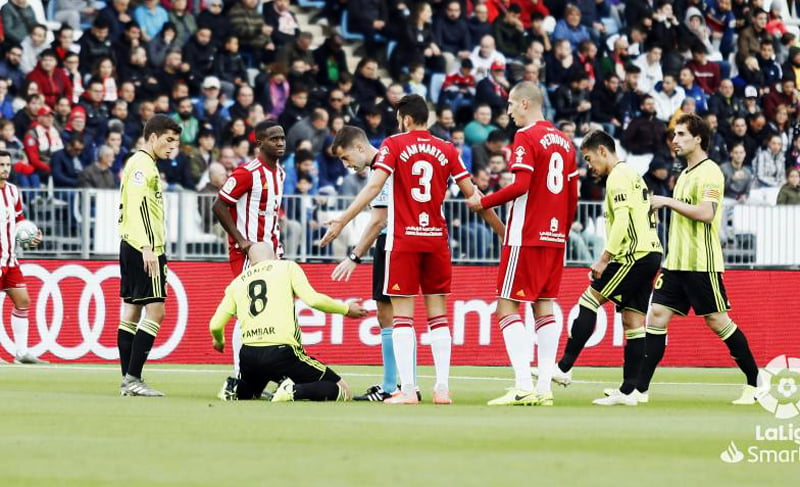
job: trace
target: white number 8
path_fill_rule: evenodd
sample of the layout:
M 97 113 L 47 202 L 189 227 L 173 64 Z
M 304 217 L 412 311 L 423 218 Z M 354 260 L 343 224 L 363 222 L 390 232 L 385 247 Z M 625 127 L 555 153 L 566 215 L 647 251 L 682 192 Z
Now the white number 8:
M 560 153 L 556 152 L 553 153 L 549 162 L 549 167 L 546 182 L 548 189 L 551 193 L 558 194 L 562 191 L 564 183 L 563 168 L 564 170 L 564 160 Z
M 419 176 L 419 184 L 422 188 L 412 188 L 411 193 L 412 198 L 417 201 L 423 203 L 427 202 L 431 200 L 431 182 L 433 175 L 433 167 L 428 161 L 418 161 L 413 164 L 411 172 L 415 176 Z

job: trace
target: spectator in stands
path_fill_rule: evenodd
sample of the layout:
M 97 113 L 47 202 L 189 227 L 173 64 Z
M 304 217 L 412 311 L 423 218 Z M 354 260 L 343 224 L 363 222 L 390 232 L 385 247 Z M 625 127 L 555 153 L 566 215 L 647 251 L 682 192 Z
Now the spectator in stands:
M 69 79 L 63 70 L 57 67 L 57 56 L 54 50 L 49 49 L 42 52 L 39 62 L 36 67 L 28 74 L 27 79 L 36 82 L 39 87 L 40 94 L 44 96 L 46 104 L 50 107 L 54 107 L 59 96 L 63 95 L 72 98 L 72 85 Z
M 371 106 L 362 110 L 362 117 L 364 121 L 362 129 L 363 128 L 371 145 L 378 147 L 388 135 L 384 126 L 382 112 L 377 106 Z
M 175 25 L 176 31 L 176 42 L 179 47 L 183 47 L 186 43 L 194 34 L 198 27 L 195 17 L 187 7 L 187 0 L 172 0 L 172 6 L 168 14 L 168 21 Z
M 465 136 L 465 145 L 471 146 L 482 143 L 487 140 L 489 133 L 498 128 L 492 124 L 492 115 L 491 108 L 487 105 L 478 105 L 473 113 L 473 120 L 466 125 L 464 130 Z
M 800 205 L 800 170 L 793 167 L 787 172 L 787 181 L 781 188 L 778 194 L 776 203 L 779 205 Z
M 716 115 L 710 112 L 704 115 L 703 117 L 709 125 L 710 130 L 707 154 L 709 158 L 719 164 L 726 162 L 729 158 L 729 152 L 726 146 L 726 142 L 722 136 L 718 131 L 718 120 Z
M 28 0 L 9 0 L 0 10 L 0 19 L 2 19 L 2 23 L 5 40 L 13 44 L 20 44 L 26 36 L 30 34 L 33 27 L 38 24 L 33 8 L 29 5 Z
M 96 59 L 107 56 L 113 59 L 115 55 L 109 39 L 109 22 L 105 17 L 99 16 L 94 19 L 90 32 L 84 32 L 79 42 L 80 47 L 79 62 L 79 69 L 81 73 L 88 73 Z M 157 0 L 150 0 L 149 1 L 154 2 Z
M 210 0 L 207 4 L 206 9 L 199 13 L 197 20 L 198 26 L 207 26 L 211 29 L 213 42 L 219 48 L 231 32 L 231 26 L 229 16 L 223 12 L 223 0 Z
M 217 48 L 212 42 L 212 32 L 209 26 L 201 25 L 183 47 L 182 54 L 183 61 L 189 65 L 192 82 L 191 88 L 193 93 L 196 93 L 205 79 L 213 74 L 214 62 L 217 52 Z
M 707 97 L 700 85 L 696 83 L 696 79 L 694 73 L 690 67 L 686 66 L 686 67 L 681 68 L 679 75 L 679 83 L 685 93 L 686 97 L 691 97 L 695 99 L 696 105 L 696 109 L 698 113 L 705 113 L 707 110 Z
M 56 5 L 53 20 L 60 23 L 69 25 L 72 28 L 78 30 L 81 28 L 81 23 L 89 21 L 97 14 L 97 8 L 94 0 L 50 0 L 56 1 Z
M 623 132 L 621 141 L 624 148 L 630 153 L 636 155 L 652 154 L 654 155 L 667 153 L 667 148 L 664 142 L 666 129 L 665 124 L 655 117 L 655 104 L 653 98 L 649 95 L 645 95 L 642 99 L 642 103 L 640 109 L 640 116 L 633 119 L 628 126 Z
M 439 47 L 446 61 L 446 72 L 451 72 L 456 68 L 458 60 L 468 59 L 473 46 L 468 21 L 463 17 L 461 3 L 457 0 L 448 0 L 444 10 L 444 15 L 440 15 L 435 18 L 433 24 L 433 35 L 434 41 Z
M 426 84 L 424 82 L 426 75 L 426 71 L 424 66 L 420 64 L 410 64 L 408 72 L 408 79 L 403 86 L 403 90 L 405 94 L 415 94 L 420 96 L 424 99 L 428 100 L 428 93 Z
M 107 57 L 103 57 L 96 60 L 91 73 L 91 76 L 96 77 L 102 81 L 104 88 L 104 94 L 103 101 L 113 103 L 118 99 L 117 76 L 115 66 L 115 64 L 111 58 Z
M 718 120 L 720 133 L 727 137 L 730 135 L 732 122 L 735 116 L 740 115 L 744 113 L 742 100 L 735 96 L 733 81 L 724 78 L 720 83 L 718 90 L 708 100 L 709 112 L 715 114 Z
M 638 87 L 641 92 L 654 94 L 656 85 L 664 80 L 661 65 L 661 58 L 662 52 L 661 47 L 655 45 L 651 45 L 645 54 L 638 57 L 633 63 L 641 69 Z
M 746 155 L 744 163 L 749 166 L 751 166 L 760 144 L 755 138 L 748 133 L 748 125 L 744 116 L 736 116 L 733 120 L 731 127 L 732 127 L 730 136 L 726 142 L 730 151 L 737 143 L 741 143 L 745 149 Z
M 363 57 L 357 66 L 356 73 L 353 82 L 352 95 L 359 106 L 369 106 L 377 103 L 379 98 L 383 97 L 387 89 L 380 80 L 378 76 L 378 64 L 375 59 L 368 57 Z
M 792 142 L 791 140 L 790 148 L 786 154 L 786 158 L 787 168 L 796 167 L 800 169 L 800 133 L 794 135 Z
M 279 122 L 287 133 L 293 125 L 311 114 L 311 111 L 308 102 L 309 94 L 307 88 L 303 86 L 294 85 L 288 103 L 278 119 Z
M 201 127 L 197 139 L 197 146 L 187 148 L 186 152 L 188 159 L 189 172 L 195 188 L 199 191 L 204 187 L 209 176 L 208 171 L 209 166 L 219 159 L 219 152 L 215 147 L 216 143 L 216 139 L 213 131 L 206 127 Z
M 397 108 L 400 101 L 404 95 L 404 90 L 401 84 L 396 82 L 389 85 L 381 102 L 377 104 L 377 108 L 381 111 L 381 115 L 382 119 L 381 126 L 382 131 L 388 135 L 392 135 L 398 133 L 397 112 Z
M 695 99 L 691 97 L 688 97 L 683 100 L 679 109 L 673 115 L 668 124 L 668 129 L 674 129 L 677 124 L 677 121 L 683 116 L 691 113 L 692 114 L 696 113 L 696 103 Z
M 40 54 L 48 48 L 47 39 L 47 28 L 43 25 L 37 23 L 31 30 L 29 35 L 24 38 L 21 44 L 23 55 L 20 63 L 20 67 L 25 74 L 29 73 L 36 67 Z
M 78 175 L 84 168 L 83 162 L 81 158 L 85 147 L 82 137 L 76 136 L 71 138 L 64 148 L 52 154 L 51 165 L 53 184 L 54 188 L 74 188 L 78 187 Z
M 39 188 L 40 184 L 40 180 L 38 176 L 35 172 L 35 168 L 29 163 L 23 142 L 16 137 L 15 132 L 14 125 L 10 120 L 4 119 L 0 119 L 0 139 L 5 145 L 6 150 L 11 154 L 11 161 L 16 184 L 21 187 L 28 188 Z
M 468 171 L 471 171 L 472 165 L 472 158 L 471 147 L 466 144 L 465 133 L 463 128 L 457 126 L 453 128 L 451 135 L 451 141 L 458 151 Z
M 412 15 L 404 29 L 400 30 L 396 48 L 392 51 L 389 62 L 389 70 L 394 79 L 399 79 L 402 74 L 407 74 L 406 70 L 409 65 L 416 63 L 425 65 L 429 72 L 443 73 L 445 69 L 445 60 L 439 47 L 435 41 L 430 24 L 432 16 L 432 10 L 428 2 L 420 2 L 415 7 Z
M 122 37 L 125 25 L 134 21 L 133 11 L 130 8 L 130 0 L 112 0 L 106 4 L 104 8 L 99 11 L 98 16 L 106 19 L 109 26 L 109 38 L 113 43 Z M 80 27 L 75 27 L 76 30 Z
M 774 134 L 768 138 L 766 147 L 761 148 L 757 151 L 754 163 L 754 171 L 755 181 L 754 188 L 778 188 L 783 185 L 786 180 L 786 169 L 785 154 L 780 135 Z
M 769 119 L 774 119 L 776 114 L 777 108 L 780 104 L 786 106 L 790 116 L 796 116 L 797 112 L 798 101 L 800 98 L 796 89 L 795 81 L 791 77 L 786 77 L 781 81 L 780 90 L 776 89 L 771 90 L 769 94 L 762 99 L 762 104 L 765 116 Z
M 322 87 L 326 89 L 331 89 L 335 87 L 340 78 L 340 73 L 349 73 L 346 54 L 343 48 L 344 40 L 340 34 L 336 33 L 332 33 L 318 48 L 313 51 L 313 62 L 318 67 L 317 74 L 317 83 Z
M 751 188 L 754 181 L 754 176 L 752 170 L 745 164 L 746 152 L 743 143 L 735 143 L 730 151 L 730 161 L 722 164 L 720 168 L 725 178 L 724 198 L 727 206 L 737 203 L 742 204 L 746 202 Z
M 175 155 L 172 159 L 160 159 L 156 162 L 161 178 L 167 185 L 167 191 L 194 190 L 194 185 L 191 176 L 189 165 L 185 154 L 181 153 Z
M 128 145 L 123 145 L 124 136 L 122 131 L 115 129 L 110 129 L 106 137 L 105 144 L 113 150 L 114 158 L 111 167 L 112 172 L 117 181 L 119 181 L 124 161 L 127 155 L 130 151 Z
M 53 125 L 53 113 L 51 108 L 46 105 L 42 105 L 37 112 L 36 121 L 32 123 L 23 140 L 27 157 L 39 176 L 42 182 L 46 182 L 51 171 L 50 162 L 53 154 L 64 148 L 61 137 L 57 130 Z
M 324 144 L 330 133 L 328 127 L 329 117 L 327 112 L 321 108 L 317 108 L 312 111 L 310 116 L 304 118 L 292 126 L 286 137 L 286 141 L 287 147 L 295 147 L 299 140 L 311 140 L 312 152 L 318 154 L 323 150 Z
M 311 33 L 307 32 L 299 32 L 299 34 L 290 42 L 281 47 L 277 52 L 276 61 L 284 64 L 288 66 L 293 66 L 297 61 L 301 61 L 306 65 L 303 70 L 310 70 L 315 72 L 317 68 L 315 62 L 313 52 L 311 49 L 312 37 Z M 316 82 L 316 78 L 310 75 L 308 80 L 303 80 L 308 86 L 312 86 Z
M 228 108 L 228 112 L 231 118 L 248 119 L 249 110 L 253 105 L 255 101 L 254 92 L 252 88 L 246 83 L 238 86 L 235 96 L 235 102 Z
M 507 147 L 510 141 L 509 136 L 502 130 L 496 129 L 490 132 L 485 142 L 478 144 L 472 145 L 472 172 L 482 169 L 488 169 L 491 157 L 496 155 L 507 156 Z
M 564 18 L 558 21 L 551 37 L 555 40 L 565 39 L 569 40 L 573 50 L 577 49 L 578 45 L 585 40 L 591 40 L 591 35 L 589 31 L 585 26 L 581 24 L 581 12 L 579 8 L 572 4 L 568 4 L 565 9 L 564 14 Z
M 471 108 L 474 104 L 474 99 L 476 87 L 475 77 L 471 74 L 473 65 L 471 59 L 463 59 L 458 70 L 448 75 L 442 84 L 439 102 L 440 106 L 448 106 L 456 115 L 460 115 L 462 109 Z
M 360 33 L 364 36 L 364 45 L 366 53 L 371 56 L 379 55 L 380 47 L 385 43 L 388 36 L 387 32 L 390 28 L 387 24 L 389 17 L 388 6 L 386 1 L 382 0 L 348 0 L 347 4 L 348 20 L 348 29 L 353 32 Z
M 613 42 L 613 50 L 605 57 L 600 61 L 600 67 L 603 77 L 608 77 L 613 73 L 617 75 L 620 79 L 624 79 L 626 72 L 631 64 L 628 51 L 629 45 L 626 36 L 620 36 Z
M 223 47 L 217 53 L 214 59 L 213 68 L 213 73 L 221 82 L 221 88 L 223 93 L 228 97 L 232 97 L 236 88 L 247 82 L 248 78 L 247 72 L 244 60 L 239 51 L 240 41 L 235 35 L 231 35 L 225 38 Z
M 673 116 L 681 107 L 685 98 L 685 93 L 682 87 L 677 86 L 675 75 L 671 73 L 665 73 L 660 88 L 650 93 L 653 96 L 656 107 L 656 117 L 663 122 L 669 122 Z
M 669 197 L 673 196 L 670 178 L 670 165 L 664 157 L 654 157 L 650 163 L 647 172 L 643 177 L 649 191 L 654 195 Z
M 758 61 L 755 55 L 760 52 L 761 40 L 772 41 L 766 29 L 768 17 L 767 12 L 758 7 L 753 14 L 751 24 L 740 31 L 737 42 L 736 64 L 740 72 L 747 70 L 759 70 Z
M 0 78 L 0 118 L 8 120 L 14 117 L 15 110 L 13 103 L 13 97 L 9 93 L 9 86 L 10 82 L 4 78 Z
M 155 78 L 159 81 L 160 87 L 159 96 L 168 93 L 180 84 L 188 85 L 191 80 L 190 76 L 189 66 L 183 63 L 181 51 L 175 48 L 168 50 L 164 59 L 162 67 L 154 73 Z M 164 112 L 168 110 L 168 107 L 162 107 Z
M 545 54 L 545 78 L 547 85 L 548 92 L 552 96 L 559 87 L 569 82 L 569 77 L 574 61 L 569 41 L 563 39 L 554 42 L 553 52 Z
M 68 24 L 62 24 L 60 28 L 56 31 L 54 40 L 51 42 L 50 47 L 55 50 L 58 57 L 59 65 L 62 65 L 67 53 L 72 52 L 74 44 L 74 30 Z
M 6 79 L 10 82 L 9 91 L 12 95 L 20 95 L 19 91 L 22 87 L 25 79 L 25 73 L 20 69 L 20 64 L 23 53 L 22 48 L 18 45 L 13 44 L 8 47 L 3 60 L 0 63 L 0 78 Z
M 70 111 L 64 129 L 60 133 L 63 143 L 65 144 L 74 137 L 77 136 L 83 138 L 85 134 L 86 122 L 86 113 L 82 106 L 75 106 Z
M 38 111 L 44 104 L 44 97 L 38 94 L 25 95 L 26 105 L 15 113 L 12 120 L 15 128 L 15 133 L 20 134 L 25 134 L 37 116 Z
M 345 177 L 338 195 L 345 197 L 356 197 L 366 184 L 369 176 L 369 169 L 365 166 L 362 170 L 349 174 Z
M 452 109 L 448 107 L 443 107 L 441 106 L 436 109 L 436 122 L 430 126 L 428 130 L 433 135 L 444 140 L 449 141 L 451 140 L 451 132 L 455 127 L 454 114 Z
M 549 94 L 545 86 L 540 77 L 542 66 L 532 63 L 524 66 L 522 81 L 528 81 L 538 85 L 542 93 L 542 106 L 543 114 L 546 119 L 551 120 L 555 118 L 555 110 L 551 102 Z
M 473 69 L 472 73 L 477 81 L 479 81 L 488 75 L 491 70 L 491 66 L 497 63 L 506 65 L 506 59 L 504 55 L 496 49 L 496 44 L 494 38 L 490 35 L 485 35 L 480 40 L 479 45 L 474 48 L 470 56 L 470 59 L 473 65 Z
M 271 37 L 275 45 L 276 50 L 280 50 L 283 46 L 288 45 L 294 42 L 300 32 L 300 28 L 296 16 L 289 10 L 290 0 L 274 0 L 274 2 L 263 4 L 263 13 L 264 23 L 272 28 Z
M 80 104 L 86 112 L 87 120 L 87 124 L 85 142 L 88 144 L 95 144 L 99 145 L 105 137 L 107 130 L 107 124 L 109 116 L 109 112 L 108 105 L 103 101 L 104 93 L 104 89 L 102 81 L 96 78 L 92 78 L 89 83 L 87 92 Z
M 187 97 L 183 97 L 178 100 L 176 112 L 172 114 L 171 118 L 177 122 L 182 129 L 180 136 L 180 144 L 190 146 L 195 145 L 200 127 L 200 122 L 193 114 L 193 106 L 191 98 Z
M 575 123 L 579 134 L 584 134 L 588 132 L 591 115 L 592 104 L 590 100 L 590 93 L 588 90 L 588 76 L 581 70 L 576 70 L 570 75 L 569 84 L 560 86 L 556 92 L 554 98 L 554 103 L 557 118 L 571 121 Z
M 117 180 L 110 167 L 114 161 L 114 149 L 104 145 L 98 149 L 97 160 L 92 164 L 88 166 L 79 173 L 77 177 L 77 187 L 82 188 L 105 189 L 109 190 L 118 188 Z
M 512 4 L 494 20 L 492 24 L 492 34 L 496 41 L 498 50 L 505 55 L 507 59 L 515 59 L 521 56 L 525 52 L 527 47 L 525 30 L 521 18 L 521 14 L 522 10 L 518 4 Z
M 793 134 L 794 130 L 789 120 L 788 108 L 784 105 L 779 105 L 776 110 L 774 119 L 770 120 L 767 125 L 767 131 L 772 134 L 777 134 L 781 136 L 782 142 L 782 146 L 785 148 L 791 147 Z
M 470 35 L 471 48 L 475 48 L 486 35 L 491 35 L 492 25 L 488 18 L 488 10 L 485 3 L 477 3 L 473 9 L 473 14 L 467 21 Z
M 773 43 L 771 39 L 763 39 L 760 43 L 760 47 L 759 52 L 756 56 L 760 73 L 763 80 L 759 85 L 766 87 L 771 87 L 781 82 L 783 75 L 783 71 L 776 57 Z
M 141 26 L 144 40 L 148 42 L 153 39 L 161 32 L 163 27 L 169 20 L 168 12 L 158 3 L 158 0 L 143 0 L 143 4 L 137 7 L 134 11 L 134 17 L 137 23 Z
M 459 202 L 451 223 L 453 228 L 454 238 L 459 242 L 459 253 L 467 258 L 483 260 L 489 258 L 493 239 L 491 230 L 483 220 L 468 210 L 467 205 Z M 490 176 L 487 168 L 474 168 L 472 175 L 472 181 L 476 188 L 486 195 L 490 191 Z M 459 192 L 457 199 L 464 200 L 464 194 Z
M 603 82 L 596 84 L 590 95 L 591 109 L 591 121 L 603 125 L 605 131 L 615 137 L 619 137 L 621 133 L 623 116 L 620 112 L 620 103 L 622 98 L 622 94 L 620 88 L 620 81 L 616 73 L 612 73 L 611 75 L 607 76 Z
M 228 11 L 231 27 L 231 33 L 240 40 L 242 51 L 252 56 L 253 62 L 260 61 L 267 64 L 273 61 L 276 48 L 271 37 L 273 31 L 272 27 L 265 24 L 262 16 L 258 13 L 259 0 L 240 0 Z
M 133 84 L 136 98 L 149 98 L 154 97 L 161 88 L 155 74 L 148 64 L 147 52 L 144 47 L 138 46 L 131 50 L 130 58 L 124 61 L 120 68 L 120 78 L 125 80 Z M 118 88 L 118 95 L 121 90 Z M 81 79 L 78 75 L 77 79 Z M 124 86 L 124 82 L 120 87 Z M 76 79 L 76 76 L 71 79 Z
M 480 104 L 486 104 L 490 106 L 494 116 L 505 113 L 507 106 L 508 91 L 511 87 L 509 82 L 506 77 L 505 72 L 506 66 L 500 63 L 496 63 L 491 66 L 490 75 L 484 78 L 477 84 L 475 92 L 475 103 Z
M 708 61 L 708 53 L 704 45 L 694 45 L 691 50 L 692 54 L 692 60 L 687 63 L 687 67 L 693 74 L 697 84 L 701 88 L 705 95 L 709 96 L 715 93 L 719 87 L 721 80 L 720 69 L 718 63 Z
M 731 0 L 718 0 L 715 2 L 707 2 L 706 20 L 707 24 L 711 30 L 712 39 L 719 41 L 719 50 L 723 59 L 727 60 L 734 51 L 735 47 L 736 25 L 736 18 L 731 9 Z

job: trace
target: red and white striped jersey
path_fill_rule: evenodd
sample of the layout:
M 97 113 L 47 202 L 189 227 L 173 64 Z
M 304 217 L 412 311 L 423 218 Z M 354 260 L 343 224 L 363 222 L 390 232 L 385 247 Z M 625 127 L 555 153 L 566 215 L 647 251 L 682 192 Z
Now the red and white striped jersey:
M 437 251 L 448 244 L 447 226 L 442 207 L 448 187 L 448 181 L 451 176 L 457 181 L 470 177 L 454 145 L 436 137 L 425 131 L 413 131 L 388 137 L 380 147 L 378 156 L 372 167 L 387 172 L 392 179 L 387 229 L 386 250 L 421 252 Z
M 524 246 L 565 247 L 569 228 L 572 224 L 571 203 L 570 195 L 577 193 L 577 174 L 575 147 L 567 136 L 553 126 L 550 122 L 545 120 L 537 122 L 518 131 L 515 136 L 510 167 L 511 172 L 527 171 L 532 173 L 529 190 L 514 200 L 508 214 L 504 244 L 511 246 Z
M 25 219 L 19 189 L 13 184 L 6 182 L 4 186 L 0 189 L 0 268 L 11 267 L 17 266 L 18 262 L 15 251 L 16 249 L 16 223 Z
M 285 175 L 283 168 L 278 164 L 274 170 L 269 167 L 260 159 L 256 158 L 250 162 L 236 168 L 218 193 L 219 198 L 231 204 L 229 210 L 238 230 L 248 241 L 272 243 L 276 255 L 280 256 L 279 220 Z M 229 246 L 233 248 L 235 241 L 229 235 Z

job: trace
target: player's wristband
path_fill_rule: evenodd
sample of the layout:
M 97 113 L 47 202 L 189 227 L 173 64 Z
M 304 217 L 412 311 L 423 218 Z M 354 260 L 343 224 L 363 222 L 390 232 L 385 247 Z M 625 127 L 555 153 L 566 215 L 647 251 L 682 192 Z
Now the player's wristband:
M 350 252 L 348 256 L 348 258 L 352 261 L 357 264 L 360 264 L 362 261 L 362 259 L 353 252 Z

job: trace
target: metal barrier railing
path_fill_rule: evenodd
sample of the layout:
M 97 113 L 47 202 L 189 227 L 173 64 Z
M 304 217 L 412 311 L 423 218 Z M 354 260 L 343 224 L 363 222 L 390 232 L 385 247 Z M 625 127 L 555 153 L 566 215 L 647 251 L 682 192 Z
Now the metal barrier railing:
M 25 252 L 27 257 L 84 258 L 115 258 L 118 254 L 119 243 L 117 231 L 119 192 L 114 190 L 72 189 L 40 190 L 22 189 L 27 217 L 42 229 L 46 239 L 39 248 Z M 800 206 L 757 206 L 725 204 L 721 237 L 727 265 L 736 267 L 800 265 Z M 333 245 L 322 249 L 318 244 L 326 229 L 325 222 L 341 214 L 353 198 L 315 195 L 284 195 L 280 221 L 282 238 L 286 257 L 301 262 L 342 260 L 357 242 L 369 219 L 367 210 L 345 228 Z M 216 194 L 185 191 L 165 193 L 169 255 L 172 260 L 226 260 L 228 251 L 227 237 L 213 215 L 211 208 Z M 499 260 L 501 242 L 480 217 L 467 209 L 463 200 L 455 198 L 445 201 L 444 212 L 449 226 L 453 263 L 493 264 Z M 605 240 L 605 226 L 601 202 L 580 202 L 576 220 L 572 226 L 566 256 L 567 264 L 588 265 L 601 255 Z M 659 234 L 665 244 L 669 223 L 663 210 L 660 215 Z M 505 208 L 498 208 L 501 219 L 505 218 Z

